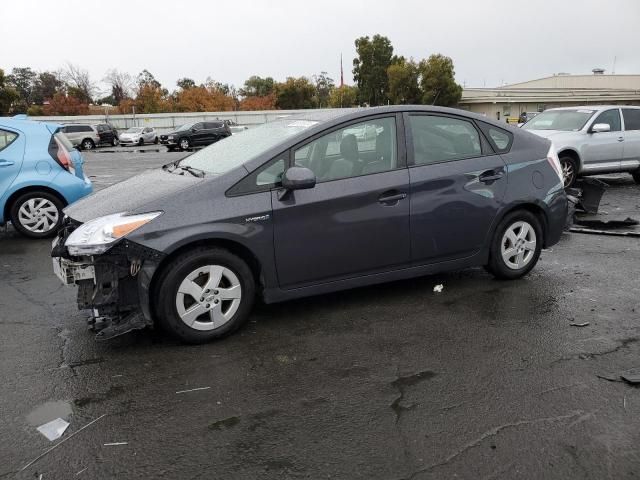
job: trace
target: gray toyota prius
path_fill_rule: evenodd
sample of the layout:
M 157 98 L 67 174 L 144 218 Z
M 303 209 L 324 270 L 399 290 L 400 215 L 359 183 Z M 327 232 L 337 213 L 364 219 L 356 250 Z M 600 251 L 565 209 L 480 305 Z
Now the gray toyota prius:
M 78 285 L 78 308 L 92 310 L 92 323 L 100 338 L 108 338 L 156 323 L 186 343 L 205 342 L 232 333 L 247 320 L 257 296 L 267 303 L 468 267 L 483 266 L 499 279 L 517 279 L 528 273 L 538 261 L 541 249 L 557 243 L 561 235 L 568 210 L 559 161 L 550 141 L 462 110 L 417 106 L 392 106 L 375 108 L 324 110 L 286 117 L 234 135 L 178 161 L 144 173 L 96 193 L 66 208 L 64 225 L 52 244 L 53 269 L 64 283 Z

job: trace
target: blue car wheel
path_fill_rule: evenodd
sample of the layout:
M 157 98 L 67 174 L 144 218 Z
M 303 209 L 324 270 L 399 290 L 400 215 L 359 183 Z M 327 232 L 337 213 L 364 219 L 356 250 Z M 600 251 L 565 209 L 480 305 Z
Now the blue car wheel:
M 52 236 L 56 233 L 61 224 L 63 217 L 62 210 L 64 206 L 62 201 L 57 197 L 45 191 L 32 191 L 18 197 L 10 209 L 10 219 L 15 229 L 24 235 L 33 238 L 44 238 Z

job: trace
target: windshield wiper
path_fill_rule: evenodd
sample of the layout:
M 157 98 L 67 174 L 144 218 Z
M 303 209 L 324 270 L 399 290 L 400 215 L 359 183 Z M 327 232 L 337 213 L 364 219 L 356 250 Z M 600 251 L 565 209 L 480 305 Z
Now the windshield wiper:
M 180 169 L 188 172 L 197 177 L 202 178 L 205 176 L 205 171 L 186 165 L 177 165 L 175 169 L 172 170 L 172 172 L 176 170 L 176 169 Z

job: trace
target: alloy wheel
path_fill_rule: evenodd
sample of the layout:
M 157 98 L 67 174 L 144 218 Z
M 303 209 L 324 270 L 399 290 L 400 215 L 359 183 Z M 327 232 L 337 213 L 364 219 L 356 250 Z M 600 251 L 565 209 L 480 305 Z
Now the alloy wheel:
M 537 240 L 535 231 L 532 225 L 524 221 L 517 221 L 508 227 L 503 236 L 501 244 L 501 253 L 503 261 L 508 268 L 515 270 L 523 269 L 532 259 L 535 255 Z
M 189 141 L 186 139 L 184 139 L 180 141 L 180 148 L 184 150 L 187 150 L 189 147 Z
M 562 166 L 563 179 L 564 187 L 566 188 L 572 185 L 574 180 L 575 174 L 575 170 L 573 164 L 569 161 L 562 160 Z
M 212 330 L 220 327 L 230 321 L 240 306 L 242 295 L 242 288 L 238 276 L 229 268 L 219 265 L 208 265 L 196 269 L 186 276 L 178 288 L 175 304 L 180 319 L 189 327 L 198 330 Z
M 27 230 L 34 233 L 46 233 L 50 231 L 58 224 L 59 214 L 57 207 L 48 199 L 35 197 L 30 199 L 21 205 L 18 211 L 18 220 L 23 227 Z

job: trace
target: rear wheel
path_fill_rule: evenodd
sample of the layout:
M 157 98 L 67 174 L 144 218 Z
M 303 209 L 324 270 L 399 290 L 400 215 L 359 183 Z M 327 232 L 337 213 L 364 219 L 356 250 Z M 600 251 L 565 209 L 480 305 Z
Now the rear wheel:
M 640 171 L 638 172 L 636 172 L 632 173 L 633 178 L 636 183 L 639 184 L 640 184 Z
M 91 139 L 85 139 L 81 142 L 81 146 L 83 150 L 91 150 L 95 148 L 95 144 L 93 140 Z
M 226 250 L 217 248 L 198 248 L 175 259 L 166 269 L 159 280 L 156 296 L 157 312 L 161 326 L 171 334 L 188 343 L 203 343 L 230 334 L 239 328 L 247 319 L 253 305 L 255 294 L 255 282 L 251 271 L 244 261 Z
M 20 196 L 13 203 L 10 209 L 10 220 L 17 231 L 26 236 L 32 238 L 46 238 L 54 235 L 60 226 L 63 217 L 62 210 L 64 206 L 62 201 L 57 197 L 47 192 L 37 191 L 33 191 Z
M 507 214 L 497 227 L 490 249 L 490 259 L 486 269 L 496 277 L 502 279 L 517 279 L 527 274 L 535 265 L 539 258 L 543 241 L 543 233 L 538 218 L 531 212 L 524 210 L 519 210 Z
M 567 188 L 571 187 L 575 183 L 577 176 L 577 165 L 575 160 L 571 157 L 565 156 L 559 158 L 563 174 L 564 187 Z
M 111 142 L 111 145 L 115 147 L 115 146 L 119 145 L 117 144 L 119 143 L 117 138 L 115 137 L 114 137 Z

